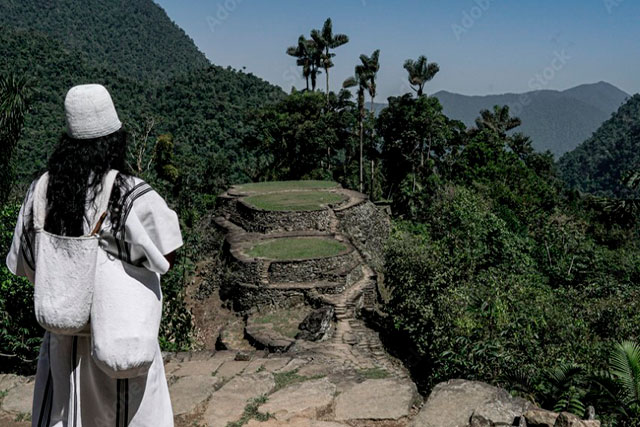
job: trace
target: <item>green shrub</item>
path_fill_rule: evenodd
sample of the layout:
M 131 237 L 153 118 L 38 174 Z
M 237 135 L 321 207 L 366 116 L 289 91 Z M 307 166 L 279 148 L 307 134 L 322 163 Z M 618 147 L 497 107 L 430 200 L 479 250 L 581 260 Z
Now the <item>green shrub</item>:
M 34 373 L 40 343 L 44 332 L 37 323 L 33 309 L 33 286 L 27 279 L 14 276 L 6 267 L 4 261 L 10 247 L 20 206 L 8 204 L 0 208 L 0 252 L 2 259 L 0 266 L 0 359 L 0 372 Z

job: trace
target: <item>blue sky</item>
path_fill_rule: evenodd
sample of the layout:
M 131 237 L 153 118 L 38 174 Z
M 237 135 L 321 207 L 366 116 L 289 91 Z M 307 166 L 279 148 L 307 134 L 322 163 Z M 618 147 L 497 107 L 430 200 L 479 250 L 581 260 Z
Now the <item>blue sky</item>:
M 336 50 L 335 67 L 330 71 L 331 87 L 336 90 L 345 78 L 351 75 L 361 53 L 371 54 L 377 48 L 381 49 L 381 69 L 379 75 L 379 101 L 407 91 L 406 74 L 402 67 L 404 60 L 423 54 L 440 65 L 441 71 L 427 87 L 428 93 L 444 90 L 466 94 L 521 92 L 539 88 L 564 89 L 580 84 L 607 81 L 630 93 L 640 92 L 640 0 L 323 0 L 317 1 L 291 0 L 156 0 L 174 21 L 185 30 L 213 63 L 246 70 L 288 90 L 293 86 L 304 87 L 294 60 L 285 54 L 286 47 L 295 44 L 300 33 L 307 35 L 312 28 L 320 28 L 327 17 L 333 18 L 335 32 L 349 34 L 350 43 Z

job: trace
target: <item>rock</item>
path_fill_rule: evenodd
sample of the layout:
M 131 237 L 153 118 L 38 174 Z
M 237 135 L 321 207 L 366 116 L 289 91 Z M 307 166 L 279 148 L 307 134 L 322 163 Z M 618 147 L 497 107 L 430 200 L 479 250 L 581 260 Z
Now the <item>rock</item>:
M 246 425 L 246 427 L 344 427 L 348 425 L 336 422 L 315 420 L 306 418 L 294 418 L 284 422 L 272 419 L 265 422 L 261 422 L 254 420 L 249 421 Z
M 323 379 L 306 381 L 289 386 L 276 392 L 269 396 L 269 400 L 258 408 L 260 412 L 273 414 L 276 420 L 285 421 L 295 416 L 305 416 L 315 418 L 321 410 L 325 409 L 331 404 L 337 387 L 324 378 Z
M 31 414 L 35 381 L 32 380 L 24 383 L 20 383 L 11 388 L 6 396 L 2 400 L 1 410 L 15 414 Z
M 274 352 L 281 353 L 285 352 L 294 344 L 295 340 L 286 337 L 274 331 L 270 328 L 253 325 L 248 325 L 245 329 L 246 335 L 260 348 L 266 348 L 270 352 Z
M 170 393 L 174 415 L 190 414 L 196 407 L 209 398 L 217 386 L 222 382 L 222 378 L 210 376 L 201 376 L 181 377 L 177 382 L 170 386 Z
M 560 413 L 555 422 L 554 427 L 600 427 L 600 421 L 594 420 L 582 420 L 578 417 L 573 414 L 566 412 Z
M 7 391 L 24 382 L 26 378 L 13 374 L 0 374 L 0 391 Z
M 276 357 L 274 358 L 260 358 L 252 360 L 247 366 L 243 372 L 247 373 L 251 373 L 255 372 L 261 368 L 262 366 L 265 371 L 274 372 L 279 369 L 286 365 L 291 359 L 287 357 Z
M 238 351 L 235 356 L 234 359 L 236 361 L 250 361 L 252 356 L 251 353 L 250 353 L 246 351 Z
M 330 335 L 334 313 L 334 306 L 324 306 L 310 313 L 302 322 L 299 326 L 300 332 L 296 335 L 296 339 L 303 339 L 311 341 L 324 341 Z
M 212 358 L 207 360 L 193 361 L 189 361 L 180 363 L 179 366 L 170 373 L 171 376 L 179 377 L 192 376 L 211 376 L 224 362 L 224 360 L 220 358 Z M 170 375 L 168 371 L 166 375 Z
M 535 409 L 525 412 L 523 415 L 527 422 L 527 427 L 553 427 L 559 414 L 554 412 L 541 409 Z
M 224 362 L 216 371 L 215 375 L 219 377 L 226 378 L 230 378 L 235 376 L 243 371 L 250 363 L 246 361 L 238 361 L 232 360 Z
M 591 405 L 587 407 L 586 413 L 584 419 L 587 420 L 595 420 L 595 408 Z
M 308 360 L 300 358 L 293 358 L 285 365 L 283 367 L 276 370 L 274 371 L 280 373 L 294 371 L 294 370 L 298 370 L 304 366 L 308 363 Z
M 521 398 L 514 398 L 505 390 L 480 382 L 461 380 L 453 380 L 437 385 L 412 423 L 411 427 L 449 427 L 468 426 L 472 416 L 481 417 L 496 425 L 512 425 L 515 419 L 527 411 L 536 408 L 533 404 Z
M 409 415 L 410 409 L 417 395 L 414 383 L 388 378 L 386 379 L 371 379 L 355 385 L 342 393 L 336 398 L 335 419 L 339 421 L 344 420 L 368 419 L 375 420 L 395 420 Z
M 203 417 L 204 423 L 210 427 L 225 427 L 228 422 L 232 422 L 237 420 L 242 416 L 245 407 L 250 400 L 270 392 L 275 386 L 275 382 L 272 374 L 265 371 L 235 377 L 225 384 L 218 390 L 213 393 Z
M 470 427 L 494 427 L 495 425 L 493 422 L 487 419 L 480 415 L 475 415 L 475 414 L 471 416 L 469 424 Z

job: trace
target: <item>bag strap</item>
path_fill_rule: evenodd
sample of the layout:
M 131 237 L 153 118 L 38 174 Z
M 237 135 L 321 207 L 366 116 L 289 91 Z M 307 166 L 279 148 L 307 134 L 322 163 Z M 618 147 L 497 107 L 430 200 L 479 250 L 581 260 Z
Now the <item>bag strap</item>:
M 93 230 L 90 235 L 93 235 L 98 233 L 106 215 L 108 208 L 112 190 L 116 177 L 119 172 L 118 170 L 111 170 L 103 177 L 102 184 L 102 191 L 96 197 L 94 202 L 96 209 L 91 225 L 90 230 Z M 49 179 L 49 175 L 47 171 L 37 182 L 34 190 L 33 213 L 35 231 L 40 231 L 44 229 L 44 224 L 46 217 L 47 197 L 46 197 Z
M 46 216 L 46 208 L 47 202 L 46 195 L 47 191 L 49 174 L 45 172 L 36 183 L 33 195 L 33 211 L 34 231 L 42 231 L 44 228 L 44 224 Z
M 90 235 L 94 235 L 98 233 L 106 216 L 113 187 L 116 177 L 119 171 L 115 170 L 111 170 L 103 177 L 102 190 L 96 197 L 95 202 L 96 210 L 93 223 L 89 230 L 93 230 Z

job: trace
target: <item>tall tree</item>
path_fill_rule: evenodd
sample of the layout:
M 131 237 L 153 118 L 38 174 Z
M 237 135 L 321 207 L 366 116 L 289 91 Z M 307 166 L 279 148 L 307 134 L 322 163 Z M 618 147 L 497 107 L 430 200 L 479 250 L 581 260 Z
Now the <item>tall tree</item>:
M 370 57 L 364 54 L 360 56 L 361 63 L 365 70 L 366 76 L 367 90 L 370 96 L 370 108 L 372 117 L 375 113 L 374 108 L 374 101 L 377 91 L 377 83 L 376 85 L 377 74 L 380 68 L 379 59 L 380 51 L 378 48 Z M 371 182 L 370 195 L 373 199 L 375 188 L 375 160 L 377 151 L 375 145 L 375 138 L 372 131 L 371 139 L 370 156 L 370 169 Z
M 0 76 L 0 182 L 2 183 L 0 187 L 0 203 L 4 203 L 9 195 L 13 182 L 13 177 L 12 156 L 17 145 L 22 129 L 26 112 L 28 108 L 28 84 L 25 76 L 8 75 L 10 76 Z
M 423 96 L 424 87 L 428 81 L 432 80 L 435 75 L 439 72 L 439 67 L 437 63 L 429 63 L 424 55 L 422 55 L 416 60 L 409 59 L 405 62 L 404 67 L 407 71 L 409 75 L 408 78 L 413 90 L 417 92 L 417 96 Z
M 309 84 L 311 78 L 313 86 L 314 91 L 315 89 L 315 84 L 317 73 L 317 69 L 319 62 L 315 41 L 306 39 L 304 35 L 300 35 L 298 41 L 297 45 L 287 48 L 286 53 L 291 56 L 296 58 L 296 65 L 302 67 L 302 74 L 306 81 L 306 89 L 309 90 Z
M 368 88 L 370 78 L 367 68 L 363 65 L 357 65 L 355 68 L 355 75 L 345 80 L 342 87 L 346 88 L 357 87 L 357 102 L 359 113 L 359 139 L 360 143 L 359 156 L 359 191 L 363 192 L 363 151 L 364 129 L 364 121 L 366 112 L 365 103 L 365 92 Z
M 327 103 L 329 100 L 329 68 L 333 68 L 334 64 L 332 59 L 336 54 L 331 52 L 331 49 L 335 49 L 349 42 L 348 36 L 344 34 L 333 34 L 332 20 L 329 17 L 324 24 L 322 30 L 313 29 L 311 33 L 311 38 L 315 43 L 319 53 L 320 53 L 320 59 L 321 67 L 325 70 Z

